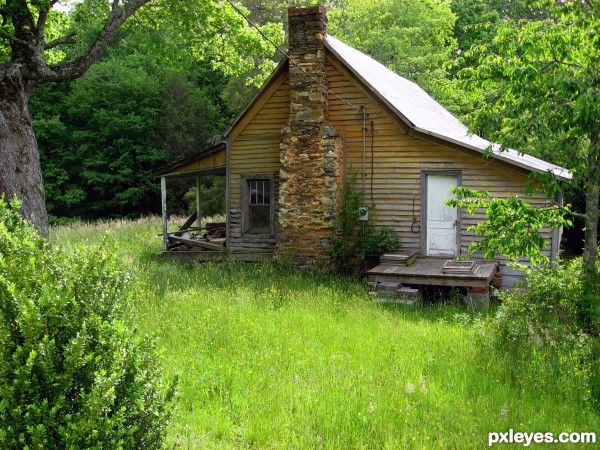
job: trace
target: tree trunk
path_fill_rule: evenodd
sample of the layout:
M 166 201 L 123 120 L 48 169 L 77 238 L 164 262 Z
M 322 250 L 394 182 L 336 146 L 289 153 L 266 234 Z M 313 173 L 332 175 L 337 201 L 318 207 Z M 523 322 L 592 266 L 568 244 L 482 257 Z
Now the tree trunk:
M 37 143 L 32 127 L 32 123 L 28 109 L 28 102 L 31 86 L 30 82 L 23 80 L 18 71 L 14 71 L 13 76 L 7 75 L 0 78 L 0 194 L 4 193 L 8 201 L 16 195 L 22 203 L 22 214 L 44 237 L 48 237 L 48 220 Z
M 585 236 L 585 241 L 583 255 L 583 264 L 586 271 L 595 272 L 595 265 L 597 256 L 598 236 L 599 208 L 600 186 L 600 137 L 597 133 L 593 133 L 591 137 L 591 143 L 588 158 L 588 176 L 586 192 Z

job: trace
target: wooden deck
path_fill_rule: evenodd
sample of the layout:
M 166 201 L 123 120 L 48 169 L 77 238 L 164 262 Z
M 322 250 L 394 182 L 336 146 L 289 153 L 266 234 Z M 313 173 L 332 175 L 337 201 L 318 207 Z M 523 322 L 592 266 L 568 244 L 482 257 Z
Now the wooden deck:
M 427 259 L 419 259 L 414 263 L 408 266 L 388 265 L 385 264 L 379 265 L 368 271 L 369 281 L 374 282 L 399 282 L 403 284 L 469 287 L 474 287 L 488 289 L 491 281 L 497 271 L 498 263 L 483 263 L 477 264 L 473 273 L 444 273 L 442 269 L 446 260 L 442 259 Z

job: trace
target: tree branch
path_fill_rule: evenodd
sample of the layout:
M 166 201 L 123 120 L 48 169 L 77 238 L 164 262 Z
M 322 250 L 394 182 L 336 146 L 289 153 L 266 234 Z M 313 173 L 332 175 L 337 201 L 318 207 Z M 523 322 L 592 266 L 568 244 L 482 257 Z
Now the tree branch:
M 557 209 L 573 217 L 584 219 L 586 218 L 586 214 L 578 213 L 554 201 L 549 201 L 545 203 L 544 207 L 540 208 L 542 210 L 547 210 L 556 208 Z
M 87 52 L 74 60 L 61 63 L 51 66 L 36 67 L 35 72 L 29 73 L 27 75 L 29 79 L 42 82 L 53 81 L 62 81 L 76 78 L 84 74 L 94 62 L 98 60 L 104 52 L 122 24 L 140 8 L 152 0 L 131 0 L 121 4 L 119 0 L 114 0 L 111 6 L 111 10 L 104 26 Z M 49 44 L 54 43 L 59 40 L 56 40 Z
M 38 30 L 38 40 L 40 47 L 45 41 L 45 27 L 49 11 L 54 5 L 59 0 L 50 0 L 44 7 L 40 7 L 40 9 L 36 26 Z
M 36 49 L 28 42 L 24 40 L 18 38 L 9 33 L 6 32 L 0 29 L 0 38 L 3 38 L 8 40 L 16 44 L 17 44 L 28 47 L 32 50 Z
M 56 47 L 60 45 L 75 44 L 76 40 L 75 41 L 74 37 L 77 33 L 74 31 L 72 31 L 65 36 L 54 40 L 45 44 L 44 46 L 44 50 L 48 50 Z

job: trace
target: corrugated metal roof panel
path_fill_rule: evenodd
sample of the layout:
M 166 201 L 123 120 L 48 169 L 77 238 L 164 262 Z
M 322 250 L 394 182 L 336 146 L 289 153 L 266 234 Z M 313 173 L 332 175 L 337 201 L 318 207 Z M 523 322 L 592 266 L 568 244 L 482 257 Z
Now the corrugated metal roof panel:
M 551 171 L 555 176 L 565 179 L 572 179 L 572 174 L 567 169 L 547 162 L 529 155 L 521 154 L 515 150 L 509 149 L 500 150 L 500 146 L 478 136 L 468 133 L 468 128 L 420 87 L 416 84 L 400 76 L 367 55 L 328 35 L 325 42 L 328 49 L 339 59 L 364 83 L 411 127 L 417 131 L 451 142 L 482 153 L 491 148 L 495 158 L 529 170 L 541 172 Z

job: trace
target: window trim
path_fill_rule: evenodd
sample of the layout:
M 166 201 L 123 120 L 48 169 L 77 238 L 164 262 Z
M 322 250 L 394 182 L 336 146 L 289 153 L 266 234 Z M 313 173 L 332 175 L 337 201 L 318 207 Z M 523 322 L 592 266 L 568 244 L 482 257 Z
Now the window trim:
M 240 197 L 242 217 L 241 224 L 241 232 L 242 236 L 248 235 L 252 236 L 273 237 L 275 234 L 275 175 L 263 174 L 246 174 L 241 176 L 241 197 Z M 270 181 L 270 208 L 269 212 L 270 216 L 270 226 L 268 232 L 253 232 L 249 230 L 249 208 L 250 204 L 249 187 L 249 181 Z

